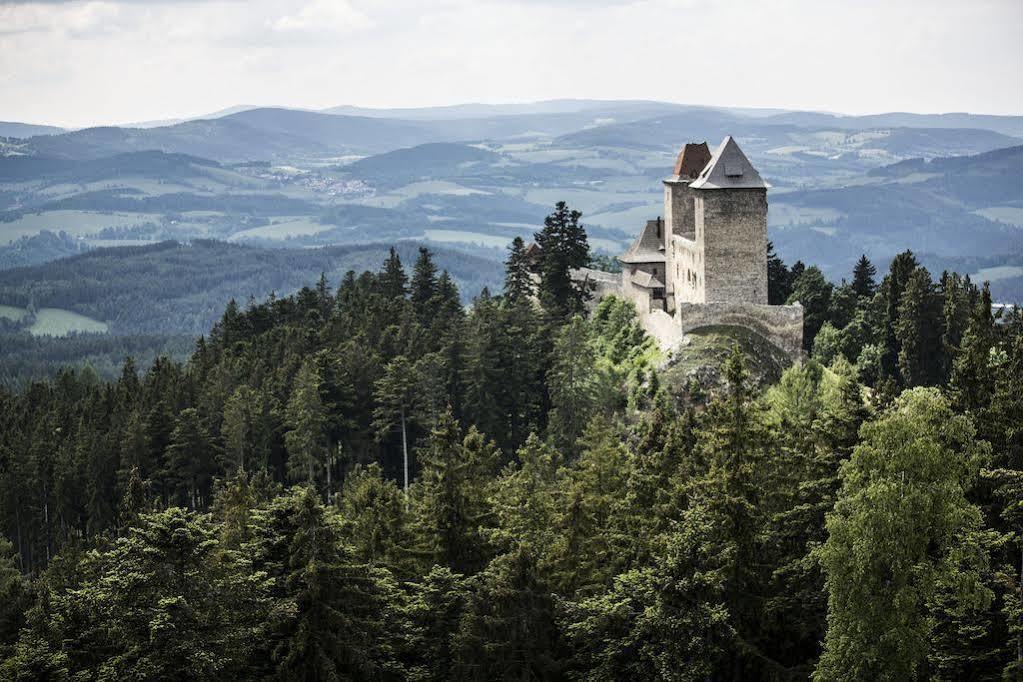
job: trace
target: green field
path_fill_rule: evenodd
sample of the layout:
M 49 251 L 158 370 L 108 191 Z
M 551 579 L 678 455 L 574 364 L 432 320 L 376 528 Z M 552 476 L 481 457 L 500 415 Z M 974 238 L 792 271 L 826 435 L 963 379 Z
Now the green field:
M 20 320 L 27 312 L 25 309 L 12 306 L 0 305 L 0 318 L 16 321 Z
M 29 332 L 35 336 L 65 336 L 74 332 L 104 333 L 108 332 L 108 325 L 104 322 L 93 319 L 68 310 L 49 308 L 43 308 L 36 313 L 36 320 L 29 328 Z
M 461 243 L 474 244 L 491 247 L 504 247 L 508 245 L 513 237 L 471 232 L 436 229 L 427 229 L 424 234 L 425 238 L 432 241 L 447 243 Z
M 69 310 L 52 308 L 43 308 L 37 311 L 35 320 L 28 330 L 33 336 L 51 336 L 62 337 L 74 332 L 93 333 L 107 333 L 108 325 L 104 322 L 96 320 Z M 0 317 L 17 321 L 28 315 L 28 310 L 19 307 L 4 305 L 0 305 Z
M 161 216 L 154 214 L 130 213 L 106 213 L 71 210 L 59 210 L 24 215 L 14 221 L 7 223 L 0 223 L 0 246 L 25 236 L 33 236 L 44 230 L 56 232 L 64 231 L 73 236 L 84 236 L 94 234 L 108 227 L 127 227 L 159 221 Z
M 236 241 L 255 238 L 262 239 L 286 239 L 290 237 L 294 237 L 314 235 L 334 228 L 333 225 L 322 223 L 310 216 L 297 216 L 293 217 L 282 217 L 268 225 L 252 228 L 234 233 L 228 241 Z

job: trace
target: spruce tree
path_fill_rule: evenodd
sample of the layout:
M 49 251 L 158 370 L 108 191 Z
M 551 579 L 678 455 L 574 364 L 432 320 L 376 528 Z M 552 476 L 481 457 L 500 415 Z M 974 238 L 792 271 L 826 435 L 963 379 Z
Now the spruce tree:
M 504 295 L 508 303 L 517 304 L 528 300 L 533 290 L 533 283 L 528 260 L 526 254 L 524 241 L 520 236 L 516 236 L 511 243 L 508 257 L 505 263 L 505 272 Z
M 436 297 L 438 293 L 437 268 L 433 261 L 432 255 L 426 247 L 420 247 L 418 256 L 414 266 L 410 289 L 410 299 L 414 307 L 417 318 L 428 325 L 433 319 L 434 313 L 434 308 L 437 304 Z
M 541 303 L 548 312 L 559 318 L 582 311 L 588 293 L 571 280 L 571 270 L 586 266 L 589 261 L 589 247 L 585 230 L 579 222 L 582 215 L 579 211 L 570 210 L 565 202 L 558 202 L 553 213 L 545 218 L 544 228 L 533 236 L 540 251 L 540 283 L 538 292 Z
M 402 299 L 406 296 L 408 287 L 408 279 L 396 250 L 392 246 L 384 265 L 384 271 L 378 275 L 378 285 L 380 293 L 388 300 Z
M 295 379 L 286 410 L 286 422 L 288 429 L 284 438 L 288 453 L 287 467 L 289 479 L 293 481 L 303 481 L 310 485 L 317 485 L 324 471 L 328 449 L 326 434 L 326 414 L 320 394 L 320 376 L 315 362 L 310 359 L 303 363 Z
M 767 247 L 768 298 L 768 304 L 773 305 L 784 305 L 791 294 L 792 284 L 791 274 L 788 268 L 774 250 L 773 243 L 769 241 Z
M 864 253 L 854 266 L 851 286 L 857 297 L 863 299 L 867 299 L 873 296 L 877 288 L 876 279 L 876 269 Z

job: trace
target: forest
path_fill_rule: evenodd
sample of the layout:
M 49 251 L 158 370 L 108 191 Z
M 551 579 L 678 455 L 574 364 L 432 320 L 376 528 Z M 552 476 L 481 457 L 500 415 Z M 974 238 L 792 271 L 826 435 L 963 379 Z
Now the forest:
M 542 253 L 534 263 L 518 238 L 509 251 L 502 291 L 484 290 L 466 307 L 451 276 L 422 247 L 408 269 L 393 249 L 380 269 L 312 283 L 295 294 L 242 305 L 232 300 L 183 364 L 159 356 L 145 367 L 128 358 L 115 381 L 74 369 L 0 394 L 0 673 L 3 679 L 562 680 L 1023 680 L 1023 314 L 993 315 L 989 289 L 949 272 L 936 279 L 906 251 L 882 274 L 864 256 L 848 280 L 834 286 L 818 268 L 769 256 L 770 301 L 800 301 L 805 309 L 807 358 L 768 383 L 755 380 L 738 345 L 730 350 L 715 383 L 663 381 L 660 352 L 639 326 L 631 304 L 613 297 L 590 303 L 568 272 L 590 261 L 581 215 L 560 203 L 535 236 Z

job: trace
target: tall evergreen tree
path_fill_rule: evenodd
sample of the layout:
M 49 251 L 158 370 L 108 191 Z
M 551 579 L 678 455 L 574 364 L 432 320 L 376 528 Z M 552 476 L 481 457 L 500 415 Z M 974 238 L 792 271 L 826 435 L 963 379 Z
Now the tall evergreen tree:
M 378 278 L 378 284 L 381 294 L 388 300 L 402 299 L 406 296 L 408 288 L 408 279 L 396 250 L 392 246 L 384 265 L 384 269 Z
M 767 248 L 768 296 L 768 304 L 773 305 L 781 305 L 785 304 L 792 292 L 792 281 L 790 271 L 783 261 L 775 252 L 773 243 L 769 241 Z
M 410 288 L 410 298 L 415 310 L 418 319 L 428 321 L 432 320 L 438 291 L 437 268 L 433 261 L 432 255 L 426 247 L 420 247 L 418 256 L 414 265 Z
M 408 358 L 402 355 L 395 358 L 386 366 L 383 376 L 375 383 L 374 396 L 376 404 L 373 415 L 373 425 L 378 438 L 383 438 L 396 427 L 400 428 L 402 453 L 402 469 L 403 487 L 407 495 L 410 479 L 411 463 L 409 458 L 408 437 L 409 426 L 418 420 L 420 400 L 419 390 L 421 382 L 413 364 L 409 362 Z
M 317 485 L 324 471 L 328 449 L 326 434 L 326 414 L 320 394 L 320 376 L 314 360 L 307 360 L 302 365 L 295 379 L 290 398 L 287 403 L 286 420 L 288 430 L 285 435 L 285 442 L 288 452 L 288 477 L 294 481 L 304 481 L 309 485 Z
M 539 297 L 546 310 L 558 317 L 580 312 L 589 293 L 571 280 L 571 270 L 586 266 L 589 261 L 589 247 L 585 230 L 579 221 L 582 215 L 579 211 L 568 209 L 566 202 L 558 202 L 553 213 L 545 218 L 544 228 L 533 236 L 540 251 L 540 274 Z
M 854 266 L 851 286 L 857 297 L 867 299 L 873 296 L 877 289 L 876 278 L 876 269 L 864 253 Z
M 520 236 L 516 236 L 511 243 L 508 257 L 505 263 L 505 272 L 504 295 L 509 302 L 515 304 L 528 300 L 533 290 L 533 283 L 524 242 Z

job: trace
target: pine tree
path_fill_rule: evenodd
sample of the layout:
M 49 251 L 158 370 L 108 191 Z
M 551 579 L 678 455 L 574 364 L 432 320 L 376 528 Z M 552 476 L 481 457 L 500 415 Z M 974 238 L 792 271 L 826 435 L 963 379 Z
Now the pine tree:
M 415 678 L 438 680 L 450 678 L 457 662 L 453 641 L 457 633 L 471 596 L 470 583 L 461 575 L 441 566 L 434 566 L 425 576 L 411 585 L 412 593 L 405 611 L 414 629 L 410 649 L 415 652 Z
M 434 317 L 438 291 L 437 268 L 433 261 L 431 252 L 426 247 L 419 247 L 419 255 L 414 265 L 410 291 L 410 298 L 415 310 L 417 318 L 428 326 Z
M 285 435 L 285 443 L 288 453 L 287 467 L 289 479 L 293 481 L 304 481 L 309 485 L 314 485 L 319 481 L 325 466 L 328 449 L 326 437 L 326 415 L 320 394 L 320 377 L 314 360 L 307 360 L 301 367 L 295 378 L 286 411 L 286 422 L 288 429 Z
M 216 471 L 215 462 L 215 450 L 195 408 L 187 408 L 178 415 L 166 452 L 172 499 L 175 504 L 186 505 L 193 509 L 204 508 L 209 501 L 213 476 Z
M 504 295 L 506 300 L 512 304 L 517 304 L 528 300 L 533 291 L 533 283 L 524 242 L 521 237 L 517 236 L 513 239 L 509 252 L 509 256 L 505 262 L 505 272 Z
M 802 306 L 804 311 L 804 329 L 803 342 L 804 348 L 808 350 L 812 348 L 814 339 L 828 317 L 833 287 L 824 277 L 822 272 L 815 266 L 804 269 L 794 282 L 791 293 L 788 299 L 789 303 L 799 302 Z
M 934 352 L 936 344 L 934 319 L 932 315 L 935 301 L 934 288 L 930 275 L 925 268 L 920 267 L 915 270 L 908 279 L 898 307 L 898 315 L 895 328 L 895 334 L 899 348 L 898 359 L 898 367 L 903 386 L 909 387 L 932 384 L 935 372 Z
M 586 266 L 589 261 L 589 248 L 585 230 L 579 221 L 582 215 L 579 211 L 570 210 L 564 202 L 558 202 L 553 213 L 547 216 L 543 229 L 533 235 L 540 252 L 539 258 L 541 279 L 538 291 L 540 301 L 548 312 L 557 317 L 564 317 L 570 314 L 581 312 L 588 293 L 571 280 L 571 270 Z
M 342 541 L 338 522 L 308 486 L 276 499 L 267 508 L 256 512 L 254 540 L 244 550 L 252 558 L 255 569 L 267 575 L 270 593 L 276 605 L 271 637 L 264 641 L 274 666 L 273 676 L 279 679 L 328 680 L 333 679 L 371 679 L 382 676 L 387 668 L 389 627 L 395 627 L 396 588 L 387 573 L 352 561 L 350 549 Z
M 404 299 L 407 293 L 408 279 L 396 250 L 392 246 L 389 251 L 389 255 L 384 264 L 384 270 L 378 277 L 379 292 L 388 300 Z
M 892 261 L 889 272 L 884 279 L 879 290 L 885 311 L 882 324 L 883 336 L 881 343 L 883 350 L 881 365 L 882 376 L 888 378 L 899 378 L 898 358 L 901 349 L 896 333 L 902 296 L 911 275 L 918 267 L 918 263 L 911 250 L 898 254 Z
M 995 380 L 991 365 L 991 351 L 995 344 L 995 331 L 989 286 L 985 285 L 981 293 L 979 301 L 972 307 L 968 324 L 958 353 L 953 364 L 949 388 L 954 404 L 959 410 L 973 412 L 980 410 L 989 405 Z
M 781 305 L 785 304 L 792 292 L 792 278 L 788 268 L 774 250 L 773 243 L 769 241 L 767 247 L 768 296 L 768 304 L 773 305 Z
M 557 676 L 556 635 L 553 598 L 538 572 L 533 557 L 522 547 L 492 561 L 479 578 L 479 586 L 471 597 L 454 642 L 457 660 L 454 673 L 459 679 L 483 681 L 497 679 L 552 679 Z
M 0 656 L 2 656 L 6 648 L 15 643 L 19 631 L 24 622 L 25 611 L 29 605 L 29 593 L 28 586 L 22 577 L 14 547 L 6 538 L 0 537 Z
M 555 340 L 551 367 L 547 378 L 552 408 L 549 419 L 548 432 L 554 443 L 565 453 L 578 453 L 577 438 L 596 411 L 599 399 L 598 386 L 598 370 L 593 350 L 590 345 L 587 323 L 579 316 L 575 316 L 559 331 Z
M 420 401 L 419 387 L 421 382 L 413 364 L 404 356 L 398 356 L 387 365 L 383 375 L 376 383 L 374 389 L 374 398 L 377 405 L 373 413 L 373 426 L 379 440 L 392 432 L 395 427 L 400 427 L 403 461 L 403 488 L 407 495 L 410 481 L 410 465 L 408 446 L 408 435 L 409 425 L 418 421 Z
M 421 454 L 422 472 L 415 513 L 419 523 L 420 551 L 431 557 L 433 562 L 461 573 L 473 573 L 485 565 L 486 543 L 484 529 L 490 510 L 486 498 L 488 474 L 492 475 L 496 466 L 496 454 L 473 427 L 463 440 L 459 427 L 450 412 L 444 415 L 431 433 L 426 447 Z
M 851 286 L 857 297 L 863 299 L 867 299 L 873 296 L 877 289 L 876 278 L 876 269 L 864 253 L 854 266 Z

